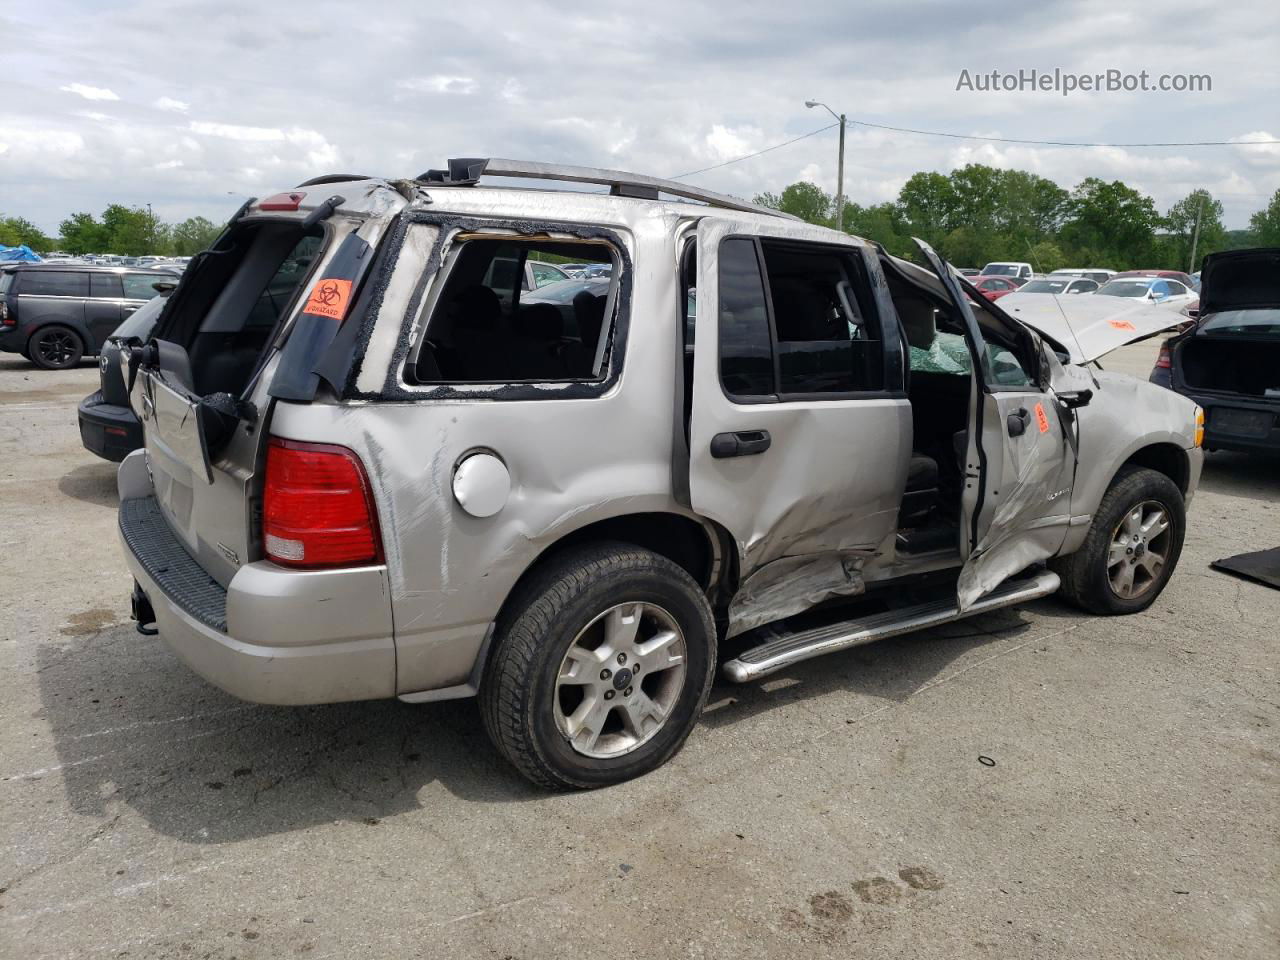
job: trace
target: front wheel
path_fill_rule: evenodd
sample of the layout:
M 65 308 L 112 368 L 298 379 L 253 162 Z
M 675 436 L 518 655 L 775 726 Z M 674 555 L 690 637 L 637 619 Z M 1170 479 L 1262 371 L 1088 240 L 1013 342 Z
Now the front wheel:
M 498 624 L 494 652 L 479 693 L 486 730 L 502 754 L 529 779 L 548 788 L 591 788 L 622 782 L 658 768 L 679 750 L 695 725 L 711 685 L 715 661 L 716 634 L 710 607 L 701 589 L 685 570 L 660 555 L 625 544 L 606 543 L 573 549 L 551 560 L 523 586 Z
M 83 356 L 84 345 L 79 335 L 67 326 L 51 325 L 39 329 L 29 340 L 27 346 L 27 353 L 32 362 L 43 369 L 65 369 L 75 366 Z
M 1061 593 L 1074 604 L 1092 613 L 1107 615 L 1137 613 L 1149 607 L 1164 589 L 1179 559 L 1185 535 L 1185 506 L 1180 489 L 1165 475 L 1147 468 L 1125 467 L 1117 475 L 1099 505 L 1083 545 L 1076 553 L 1057 559 L 1051 565 L 1062 579 Z

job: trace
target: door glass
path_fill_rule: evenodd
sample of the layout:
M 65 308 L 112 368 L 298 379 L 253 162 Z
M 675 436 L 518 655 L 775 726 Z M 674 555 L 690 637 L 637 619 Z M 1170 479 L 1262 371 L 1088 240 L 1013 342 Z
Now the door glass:
M 90 274 L 90 298 L 118 299 L 123 296 L 121 279 L 118 274 Z
M 774 395 L 774 369 L 763 282 L 754 241 L 748 238 L 728 238 L 721 245 L 719 253 L 719 353 L 721 382 L 726 393 L 736 397 L 765 397 Z
M 125 298 L 139 300 L 148 300 L 159 294 L 153 285 L 157 282 L 164 280 L 171 281 L 176 278 L 166 276 L 146 274 L 126 274 L 122 277 Z
M 19 289 L 20 294 L 50 296 L 87 297 L 89 290 L 88 275 L 82 272 L 30 270 L 22 274 Z
M 1034 387 L 1034 383 L 1014 353 L 1000 344 L 987 340 L 985 346 L 992 378 L 995 383 L 1001 386 L 1020 387 Z

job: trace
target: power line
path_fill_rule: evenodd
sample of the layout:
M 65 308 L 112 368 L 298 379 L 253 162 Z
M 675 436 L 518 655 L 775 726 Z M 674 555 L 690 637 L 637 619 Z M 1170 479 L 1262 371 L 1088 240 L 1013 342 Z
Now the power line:
M 710 166 L 670 177 L 669 179 L 677 180 L 703 173 L 762 155 L 816 135 L 839 126 L 839 123 L 833 123 L 797 137 L 765 148 L 755 152 Z
M 1241 146 L 1280 144 L 1280 140 L 1275 139 L 1244 141 L 1143 142 L 1123 143 L 1081 142 L 1007 138 L 959 134 L 899 127 L 852 119 L 848 119 L 848 123 L 874 128 L 918 135 L 981 141 L 1031 145 L 1070 147 L 1103 147 L 1126 148 L 1151 147 Z

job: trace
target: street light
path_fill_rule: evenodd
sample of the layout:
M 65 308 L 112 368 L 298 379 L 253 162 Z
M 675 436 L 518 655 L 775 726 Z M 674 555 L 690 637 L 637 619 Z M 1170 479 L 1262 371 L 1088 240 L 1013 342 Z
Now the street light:
M 804 105 L 810 109 L 820 106 L 827 110 L 840 124 L 837 181 L 836 216 L 835 226 L 837 230 L 843 230 L 843 209 L 844 203 L 843 182 L 846 118 L 844 114 L 838 114 L 824 103 L 813 100 L 807 100 Z

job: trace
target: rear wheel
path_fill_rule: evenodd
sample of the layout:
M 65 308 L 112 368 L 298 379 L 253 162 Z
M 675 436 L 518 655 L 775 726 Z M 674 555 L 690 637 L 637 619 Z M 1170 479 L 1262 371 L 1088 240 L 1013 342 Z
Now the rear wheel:
M 1084 543 L 1076 553 L 1056 560 L 1052 566 L 1062 579 L 1061 593 L 1078 606 L 1096 614 L 1124 614 L 1142 611 L 1151 605 L 1165 587 L 1179 559 L 1185 533 L 1185 507 L 1180 489 L 1166 476 L 1148 468 L 1126 467 L 1118 474 L 1099 505 Z
M 27 352 L 30 360 L 43 369 L 65 369 L 75 366 L 83 356 L 84 345 L 79 335 L 67 326 L 51 325 L 39 329 L 28 341 Z
M 488 733 L 504 756 L 532 781 L 548 787 L 592 788 L 622 782 L 656 769 L 680 749 L 698 719 L 711 683 L 715 661 L 715 630 L 710 607 L 702 591 L 686 571 L 662 556 L 625 544 L 599 544 L 572 550 L 552 560 L 523 587 L 499 622 L 494 651 L 479 696 Z

